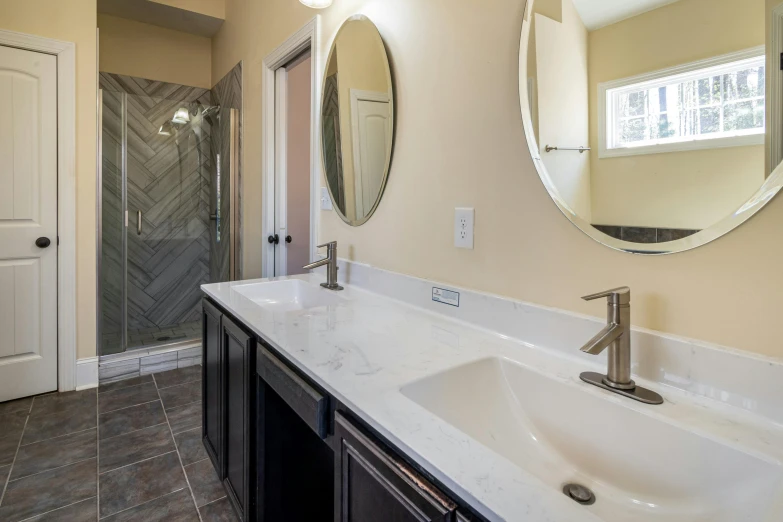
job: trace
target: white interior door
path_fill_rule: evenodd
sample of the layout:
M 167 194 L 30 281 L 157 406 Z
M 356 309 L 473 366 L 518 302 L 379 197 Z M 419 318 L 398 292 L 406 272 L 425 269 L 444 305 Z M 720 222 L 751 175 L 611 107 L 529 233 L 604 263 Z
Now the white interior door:
M 390 107 L 388 96 L 384 93 L 371 93 L 352 90 L 351 94 L 353 154 L 354 158 L 354 175 L 357 216 L 368 214 L 373 207 L 378 197 L 383 179 L 386 166 L 388 144 L 391 138 L 390 127 Z
M 0 46 L 0 401 L 57 390 L 57 62 L 55 56 Z
M 275 136 L 275 228 L 278 242 L 274 245 L 275 257 L 274 277 L 305 273 L 302 267 L 310 262 L 312 228 L 311 209 L 311 98 L 311 57 L 309 52 L 296 58 L 292 62 L 276 71 Z

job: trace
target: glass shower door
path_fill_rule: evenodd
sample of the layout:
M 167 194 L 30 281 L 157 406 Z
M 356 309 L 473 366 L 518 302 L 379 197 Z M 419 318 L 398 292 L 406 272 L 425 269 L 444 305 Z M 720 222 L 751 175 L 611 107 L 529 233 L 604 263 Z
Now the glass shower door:
M 200 313 L 201 285 L 214 280 L 211 274 L 211 259 L 217 255 L 212 242 L 216 224 L 210 219 L 217 199 L 216 169 L 211 156 L 213 115 L 218 111 L 203 100 L 189 102 L 102 90 L 102 103 L 101 294 L 101 355 L 109 355 L 130 349 L 152 347 L 197 339 L 201 337 Z M 223 206 L 221 214 L 231 215 L 231 208 Z
M 102 170 L 101 187 L 101 269 L 100 292 L 101 319 L 100 330 L 100 355 L 110 355 L 124 351 L 125 343 L 125 258 L 124 245 L 125 225 L 124 186 L 125 102 L 125 93 L 103 90 L 101 94 L 102 126 L 101 139 L 101 166 Z
M 129 225 L 126 229 L 127 243 L 127 349 L 199 338 L 201 334 L 200 319 L 201 285 L 210 282 L 210 243 L 209 239 L 211 182 L 210 139 L 210 125 L 204 120 L 201 107 L 195 103 L 133 95 L 127 95 L 127 170 L 126 184 Z

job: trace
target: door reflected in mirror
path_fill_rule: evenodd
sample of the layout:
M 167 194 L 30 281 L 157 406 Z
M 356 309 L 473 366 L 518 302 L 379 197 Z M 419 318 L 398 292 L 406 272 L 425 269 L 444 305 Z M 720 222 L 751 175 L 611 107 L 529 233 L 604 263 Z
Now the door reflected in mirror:
M 345 222 L 358 227 L 370 218 L 380 202 L 388 175 L 391 157 L 394 127 L 393 89 L 389 64 L 383 42 L 375 25 L 367 17 L 357 15 L 346 21 L 338 32 L 328 58 L 323 86 L 322 113 L 322 149 L 325 177 L 334 208 Z
M 778 192 L 780 185 L 779 165 L 783 156 L 780 97 L 767 94 L 783 92 L 781 74 L 766 74 L 771 66 L 777 71 L 783 43 L 783 28 L 767 37 L 766 27 L 783 27 L 783 4 L 768 0 L 649 0 L 642 2 L 582 0 L 535 0 L 526 13 L 520 62 L 520 88 L 527 137 L 541 178 L 561 210 L 589 236 L 614 248 L 641 253 L 666 253 L 693 248 L 721 236 L 746 220 Z

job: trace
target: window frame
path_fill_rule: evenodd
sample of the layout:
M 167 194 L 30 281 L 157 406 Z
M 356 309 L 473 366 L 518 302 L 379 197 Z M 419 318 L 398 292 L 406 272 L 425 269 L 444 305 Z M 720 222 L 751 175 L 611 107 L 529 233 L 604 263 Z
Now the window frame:
M 617 91 L 626 87 L 635 86 L 644 89 L 646 84 L 655 85 L 665 78 L 676 81 L 687 81 L 701 75 L 711 68 L 719 68 L 733 62 L 755 59 L 766 56 L 766 49 L 763 45 L 747 49 L 635 76 L 598 84 L 598 154 L 599 158 L 606 158 L 632 156 L 695 150 L 701 150 L 765 144 L 767 121 L 764 132 L 717 138 L 707 138 L 651 145 L 608 148 L 610 140 L 609 135 L 617 119 L 614 114 L 614 103 L 608 99 Z M 764 67 L 768 66 L 766 58 L 764 58 Z

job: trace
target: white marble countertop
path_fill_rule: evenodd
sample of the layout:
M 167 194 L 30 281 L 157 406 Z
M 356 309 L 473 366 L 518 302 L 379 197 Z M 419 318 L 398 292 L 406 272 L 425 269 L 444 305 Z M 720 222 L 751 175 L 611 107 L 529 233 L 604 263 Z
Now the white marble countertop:
M 413 402 L 400 392 L 400 388 L 414 381 L 463 364 L 488 357 L 506 358 L 591 394 L 622 403 L 626 407 L 760 455 L 773 462 L 783 462 L 783 428 L 769 419 L 681 390 L 637 379 L 638 383 L 662 393 L 666 404 L 654 408 L 617 397 L 579 381 L 579 372 L 589 370 L 604 372 L 600 359 L 589 365 L 584 360 L 513 339 L 348 284 L 340 296 L 346 299 L 340 305 L 283 313 L 272 313 L 236 292 L 232 288 L 264 281 L 260 280 L 204 285 L 202 290 L 285 356 L 288 360 L 487 518 L 493 520 L 536 522 L 555 521 L 567 522 L 604 520 L 589 506 L 580 506 L 531 474 Z M 295 277 L 316 284 L 324 279 L 316 274 Z

